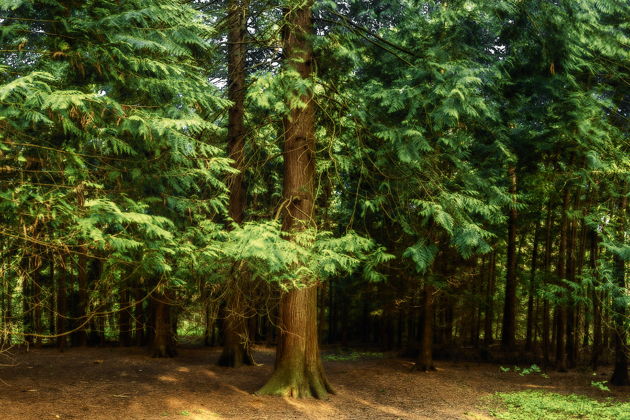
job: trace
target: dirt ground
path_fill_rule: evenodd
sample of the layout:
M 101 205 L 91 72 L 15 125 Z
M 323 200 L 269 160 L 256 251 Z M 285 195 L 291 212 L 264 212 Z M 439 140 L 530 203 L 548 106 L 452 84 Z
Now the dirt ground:
M 284 399 L 279 397 L 260 397 L 252 394 L 265 382 L 273 367 L 273 349 L 258 349 L 256 355 L 262 366 L 233 369 L 214 366 L 219 349 L 182 349 L 175 359 L 151 359 L 142 349 L 132 348 L 84 349 L 69 349 L 63 354 L 51 348 L 0 356 L 0 420 L 57 419 L 291 419 L 490 419 L 484 407 L 488 402 L 483 398 L 497 391 L 511 391 L 538 389 L 564 393 L 578 393 L 598 397 L 611 396 L 590 386 L 593 376 L 589 373 L 551 373 L 548 379 L 538 375 L 520 376 L 514 372 L 504 373 L 494 364 L 438 362 L 438 371 L 429 373 L 411 372 L 412 361 L 396 358 L 350 361 L 328 361 L 325 365 L 329 378 L 338 393 L 325 401 Z M 612 391 L 613 396 L 626 400 L 630 397 L 630 389 Z M 606 380 L 610 372 L 603 370 L 596 380 Z

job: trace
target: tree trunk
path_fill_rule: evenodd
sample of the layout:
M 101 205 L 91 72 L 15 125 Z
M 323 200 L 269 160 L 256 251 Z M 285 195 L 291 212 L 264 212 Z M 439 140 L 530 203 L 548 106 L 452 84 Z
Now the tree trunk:
M 56 324 L 57 346 L 60 351 L 64 351 L 66 344 L 66 327 L 67 305 L 66 283 L 67 279 L 67 271 L 62 256 L 61 272 L 57 277 L 57 315 Z
M 146 335 L 145 331 L 146 321 L 146 317 L 144 307 L 145 293 L 146 293 L 139 280 L 137 281 L 133 290 L 134 294 L 134 340 L 136 346 L 142 346 L 146 344 Z
M 566 344 L 567 364 L 569 368 L 574 368 L 576 363 L 575 358 L 575 345 L 576 323 L 575 305 L 574 290 L 571 290 L 569 284 L 567 284 L 567 305 Z M 568 283 L 572 284 L 576 282 L 576 256 L 575 254 L 577 229 L 576 222 L 573 220 L 569 222 L 569 226 L 567 238 L 566 275 Z
M 598 236 L 596 230 L 591 230 L 591 246 L 589 258 L 589 261 L 594 278 L 593 285 L 591 286 L 591 290 L 593 310 L 593 340 L 591 352 L 591 367 L 593 371 L 596 371 L 599 365 L 599 357 L 602 350 L 602 324 L 601 301 L 601 295 L 596 286 L 599 284 L 599 278 L 597 268 L 597 261 L 599 244 L 598 243 Z
M 550 201 L 548 206 L 545 224 L 545 252 L 543 262 L 543 279 L 545 286 L 548 284 L 550 270 L 552 247 L 553 242 L 552 237 L 553 223 L 553 209 Z M 543 312 L 542 335 L 543 364 L 546 369 L 550 363 L 550 336 L 549 338 L 550 328 L 549 299 L 546 296 L 543 300 Z
M 86 322 L 88 314 L 88 273 L 87 266 L 88 260 L 86 256 L 87 249 L 84 247 L 80 247 L 77 264 L 78 274 L 77 280 L 78 284 L 78 302 L 76 325 L 76 331 L 72 334 L 76 337 L 75 341 L 78 346 L 86 346 L 88 337 L 86 330 Z
M 506 349 L 513 349 L 515 345 L 516 311 L 516 290 L 517 286 L 516 271 L 516 235 L 517 213 L 515 206 L 517 185 L 516 170 L 515 166 L 510 166 L 508 170 L 508 174 L 510 182 L 510 194 L 512 195 L 513 205 L 509 210 L 508 229 L 507 254 L 507 263 L 505 295 L 502 330 L 502 347 Z
M 434 297 L 435 289 L 431 283 L 425 279 L 424 294 L 422 334 L 418 359 L 414 369 L 417 370 L 421 370 L 426 372 L 435 370 L 432 357 L 433 341 L 433 330 L 434 308 Z
M 496 250 L 491 253 L 488 268 L 488 279 L 485 305 L 484 328 L 484 345 L 489 346 L 493 341 L 493 334 L 492 330 L 494 306 L 494 293 L 496 269 Z
M 239 367 L 243 365 L 251 365 L 255 363 L 251 354 L 250 336 L 248 333 L 247 320 L 245 312 L 244 297 L 239 287 L 234 287 L 227 299 L 223 323 L 224 331 L 224 338 L 223 349 L 217 363 L 219 366 L 232 367 Z
M 33 344 L 33 312 L 34 308 L 33 301 L 34 275 L 36 271 L 32 266 L 35 258 L 31 256 L 24 256 L 21 261 L 22 281 L 21 287 L 22 291 L 22 325 L 24 341 L 31 345 Z
M 244 158 L 245 132 L 244 122 L 245 100 L 245 71 L 247 20 L 249 0 L 228 0 L 228 97 L 234 103 L 229 111 L 228 134 L 228 148 L 229 155 L 233 162 L 232 166 L 239 171 L 232 175 L 229 184 L 230 193 L 229 198 L 229 215 L 234 222 L 238 224 L 243 222 L 246 203 L 246 191 L 244 180 L 245 163 Z M 235 287 L 230 287 L 225 307 L 226 318 L 222 324 L 224 337 L 223 350 L 218 360 L 217 365 L 231 367 L 238 367 L 244 364 L 250 365 L 254 363 L 251 353 L 250 342 L 248 335 L 246 318 L 244 318 L 245 300 L 241 293 L 242 286 L 236 283 Z M 247 277 L 244 273 L 236 273 L 235 282 Z
M 615 355 L 614 370 L 610 381 L 612 385 L 621 386 L 630 385 L 630 379 L 628 373 L 627 335 L 626 320 L 627 309 L 626 296 L 627 292 L 625 278 L 625 260 L 618 254 L 614 252 L 613 257 L 614 273 L 617 289 L 613 291 L 613 299 L 612 303 L 613 317 L 614 333 Z M 620 200 L 619 207 L 619 239 L 623 245 L 626 233 L 626 222 L 625 217 L 627 205 L 627 196 L 624 194 Z
M 40 348 L 42 344 L 43 325 L 42 324 L 42 308 L 44 303 L 42 301 L 42 284 L 43 278 L 41 274 L 42 264 L 40 257 L 38 256 L 34 265 L 36 266 L 32 276 L 33 298 L 34 307 L 33 310 L 33 328 L 35 335 L 35 339 L 34 341 L 35 347 Z
M 531 271 L 528 300 L 527 313 L 527 319 L 526 340 L 525 349 L 531 352 L 533 345 L 533 338 L 532 340 L 534 321 L 534 301 L 536 290 L 536 274 L 538 258 L 538 252 L 540 225 L 537 220 L 535 229 L 531 265 Z
M 561 372 L 567 372 L 567 356 L 565 343 L 565 339 L 567 319 L 567 312 L 566 303 L 560 301 L 556 307 L 557 321 L 556 344 L 556 369 Z M 568 218 L 567 211 L 569 207 L 569 188 L 567 187 L 564 192 L 563 201 L 561 212 L 560 237 L 559 241 L 558 260 L 556 272 L 560 282 L 566 281 L 566 268 L 565 264 L 568 230 Z M 560 295 L 558 297 L 561 301 L 564 297 Z
M 152 338 L 150 346 L 150 353 L 152 357 L 173 357 L 177 355 L 175 344 L 174 334 L 171 315 L 171 299 L 167 296 L 166 292 L 155 292 L 151 297 L 151 305 L 153 310 L 152 321 L 153 330 L 152 333 Z
M 270 379 L 258 392 L 259 394 L 298 397 L 312 396 L 318 398 L 323 398 L 333 391 L 324 375 L 323 366 L 320 358 L 317 331 L 317 285 L 311 284 L 299 289 L 294 289 L 282 294 L 280 305 L 280 334 L 276 356 L 276 367 Z M 284 123 L 283 231 L 292 232 L 313 226 L 315 184 L 315 113 L 311 92 L 301 95 L 302 106 L 293 108 Z M 312 70 L 312 47 L 310 38 L 312 31 L 312 0 L 308 0 L 296 8 L 285 10 L 285 25 L 283 29 L 283 47 L 285 66 L 295 69 L 302 79 L 310 79 Z
M 119 344 L 122 346 L 131 346 L 131 318 L 129 296 L 129 291 L 125 285 L 121 285 L 119 292 L 119 311 L 118 315 L 119 319 L 118 325 L 119 329 Z

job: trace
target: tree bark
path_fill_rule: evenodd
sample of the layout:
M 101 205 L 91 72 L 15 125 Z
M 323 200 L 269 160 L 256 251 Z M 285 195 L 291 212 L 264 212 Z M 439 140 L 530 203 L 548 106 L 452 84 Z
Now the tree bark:
M 545 287 L 548 283 L 551 260 L 552 245 L 553 243 L 552 237 L 553 223 L 553 209 L 550 201 L 548 206 L 545 224 L 545 244 L 544 242 L 545 251 L 543 259 L 543 279 Z M 549 300 L 546 296 L 543 300 L 542 340 L 543 362 L 545 368 L 549 367 L 550 359 L 550 336 L 549 338 L 550 327 Z
M 131 345 L 131 317 L 129 297 L 129 291 L 125 285 L 121 285 L 119 292 L 119 311 L 118 315 L 119 319 L 118 325 L 119 329 L 119 344 L 126 347 Z
M 599 283 L 599 278 L 597 268 L 597 261 L 599 244 L 597 232 L 595 230 L 591 230 L 591 246 L 589 258 L 590 266 L 594 277 L 591 289 L 593 312 L 593 340 L 591 352 L 591 367 L 593 371 L 596 371 L 599 365 L 599 357 L 602 350 L 602 322 L 601 299 L 601 293 L 597 290 L 597 286 Z
M 614 277 L 617 288 L 613 293 L 613 302 L 612 306 L 613 314 L 614 335 L 615 355 L 614 370 L 610 381 L 612 385 L 621 386 L 630 385 L 630 380 L 628 372 L 627 334 L 628 332 L 626 328 L 627 306 L 625 300 L 627 292 L 625 278 L 625 261 L 618 253 L 613 254 Z M 626 221 L 627 197 L 624 193 L 620 199 L 619 208 L 619 239 L 623 245 L 626 233 Z
M 575 350 L 576 320 L 574 292 L 569 285 L 576 282 L 576 257 L 575 253 L 576 243 L 577 228 L 575 220 L 571 220 L 569 224 L 567 239 L 566 273 L 567 281 L 567 305 L 566 344 L 567 364 L 569 368 L 574 368 L 576 363 L 575 356 Z
M 243 222 L 246 203 L 246 189 L 244 181 L 245 164 L 244 159 L 245 133 L 244 119 L 245 105 L 245 72 L 247 20 L 249 0 L 228 0 L 228 97 L 234 103 L 229 111 L 228 134 L 228 148 L 229 155 L 233 162 L 232 166 L 239 171 L 231 176 L 229 187 L 230 191 L 229 200 L 229 216 L 235 223 L 239 224 Z M 235 287 L 230 287 L 229 294 L 225 306 L 225 312 L 226 318 L 222 325 L 224 329 L 224 340 L 222 353 L 219 358 L 217 364 L 221 366 L 232 367 L 239 367 L 245 364 L 250 365 L 254 363 L 251 352 L 251 348 L 245 316 L 245 307 L 240 285 L 236 283 Z M 244 273 L 236 273 L 235 282 L 247 277 Z
M 152 334 L 152 338 L 150 346 L 150 353 L 152 357 L 173 357 L 177 355 L 171 313 L 172 305 L 170 304 L 171 300 L 165 291 L 155 291 L 151 297 L 151 305 L 153 309 L 152 323 L 153 329 Z
M 66 283 L 67 277 L 67 271 L 63 260 L 62 258 L 61 272 L 57 277 L 57 315 L 56 324 L 57 346 L 60 351 L 64 351 L 66 344 L 66 327 L 67 305 Z
M 226 305 L 223 324 L 224 330 L 224 338 L 223 349 L 217 363 L 219 366 L 232 367 L 239 367 L 243 365 L 254 365 L 254 360 L 251 351 L 250 337 L 248 333 L 247 320 L 245 312 L 244 297 L 238 286 L 230 290 Z
M 534 236 L 531 264 L 531 271 L 528 300 L 527 313 L 527 319 L 526 340 L 525 349 L 531 352 L 533 345 L 533 338 L 532 340 L 534 323 L 534 301 L 536 289 L 536 274 L 538 259 L 538 251 L 540 227 L 540 224 L 537 220 Z
M 512 349 L 515 347 L 516 311 L 516 290 L 517 286 L 516 271 L 516 234 L 517 212 L 514 206 L 516 199 L 517 184 L 516 173 L 516 167 L 510 166 L 508 170 L 508 175 L 510 183 L 510 194 L 512 195 L 513 205 L 509 210 L 508 229 L 507 252 L 507 263 L 505 295 L 502 330 L 502 347 L 506 349 Z
M 323 398 L 333 391 L 325 376 L 320 356 L 317 332 L 317 285 L 311 284 L 301 288 L 288 291 L 282 295 L 280 305 L 280 334 L 276 356 L 276 367 L 270 379 L 257 394 Z M 311 92 L 301 95 L 302 106 L 291 109 L 290 113 L 284 121 L 284 134 L 283 231 L 293 232 L 313 226 L 315 183 L 315 113 Z M 283 47 L 285 66 L 295 69 L 302 79 L 310 79 L 312 71 L 312 46 L 310 37 L 312 32 L 312 0 L 308 0 L 296 8 L 285 10 L 285 24 L 283 28 Z
M 434 297 L 435 289 L 428 279 L 424 286 L 423 322 L 419 356 L 414 370 L 421 370 L 426 372 L 435 370 L 432 357 L 433 341 L 433 330 L 434 308 Z
M 484 327 L 484 344 L 488 346 L 493 343 L 493 331 L 492 326 L 493 322 L 494 302 L 495 274 L 496 276 L 496 250 L 491 253 L 488 268 L 488 279 L 485 304 Z
M 88 260 L 85 254 L 87 251 L 86 247 L 80 247 L 77 263 L 78 275 L 77 279 L 78 285 L 78 302 L 76 325 L 77 330 L 73 334 L 76 338 L 75 340 L 78 346 L 83 346 L 87 345 L 88 338 L 86 330 L 86 321 L 88 314 L 88 272 L 87 268 Z
M 567 356 L 565 343 L 565 339 L 567 319 L 567 312 L 566 303 L 562 302 L 563 296 L 559 295 L 560 302 L 556 305 L 557 322 L 556 345 L 556 369 L 561 372 L 567 372 Z M 563 197 L 563 202 L 561 212 L 560 237 L 559 241 L 558 260 L 556 272 L 559 281 L 562 282 L 566 280 L 566 254 L 568 230 L 568 220 L 567 211 L 569 207 L 569 188 L 566 188 Z

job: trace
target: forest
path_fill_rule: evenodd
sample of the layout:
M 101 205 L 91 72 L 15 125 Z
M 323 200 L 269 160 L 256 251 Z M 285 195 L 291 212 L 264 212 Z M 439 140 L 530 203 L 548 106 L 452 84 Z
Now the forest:
M 626 280 L 630 262 L 630 2 L 621 0 L 0 0 L 0 419 L 77 418 L 303 418 L 630 419 L 630 286 Z M 434 388 L 464 408 L 432 407 Z

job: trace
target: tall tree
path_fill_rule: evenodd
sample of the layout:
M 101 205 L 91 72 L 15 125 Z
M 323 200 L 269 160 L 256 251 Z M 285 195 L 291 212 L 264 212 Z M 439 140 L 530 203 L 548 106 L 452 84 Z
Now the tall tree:
M 513 349 L 516 343 L 516 309 L 517 303 L 516 298 L 517 278 L 516 267 L 517 269 L 516 252 L 517 222 L 516 196 L 517 188 L 517 182 L 516 167 L 512 165 L 508 168 L 509 186 L 509 191 L 512 196 L 513 202 L 509 209 L 508 223 L 507 254 L 506 269 L 505 296 L 502 329 L 502 346 L 507 349 Z
M 244 180 L 245 174 L 245 127 L 244 123 L 246 90 L 245 79 L 245 70 L 247 47 L 247 23 L 249 0 L 228 0 L 228 97 L 232 102 L 229 112 L 228 123 L 228 153 L 233 162 L 232 166 L 238 172 L 231 176 L 229 183 L 229 215 L 233 222 L 239 224 L 243 222 L 246 205 L 247 193 Z M 244 291 L 248 276 L 246 269 L 236 269 L 227 281 L 226 300 L 223 326 L 224 340 L 223 349 L 218 361 L 220 366 L 238 367 L 244 364 L 250 365 L 254 363 L 251 351 L 251 344 L 248 335 L 245 308 L 246 297 Z
M 283 32 L 283 58 L 286 71 L 295 72 L 293 79 L 294 83 L 303 85 L 302 89 L 294 88 L 291 94 L 296 96 L 283 123 L 283 145 L 284 167 L 283 190 L 283 218 L 282 229 L 290 236 L 297 232 L 314 226 L 315 182 L 315 112 L 312 89 L 313 56 L 312 43 L 312 0 L 307 0 L 285 8 Z M 303 287 L 283 293 L 280 303 L 279 326 L 280 331 L 276 353 L 275 371 L 265 385 L 259 390 L 258 394 L 323 398 L 333 391 L 325 376 L 320 356 L 317 328 L 317 284 L 308 284 L 309 279 L 305 279 L 308 283 Z
M 614 346 L 614 370 L 610 380 L 611 384 L 619 386 L 630 385 L 630 378 L 628 372 L 628 327 L 627 323 L 628 303 L 627 290 L 625 278 L 625 270 L 626 258 L 620 253 L 624 252 L 620 249 L 614 249 L 613 264 L 615 286 L 616 286 L 613 297 Z M 622 192 L 617 209 L 618 213 L 618 239 L 621 244 L 625 244 L 626 237 L 629 233 L 626 229 L 627 223 L 626 217 L 628 205 L 628 195 L 627 190 L 622 188 Z M 625 256 L 629 255 L 626 244 Z

